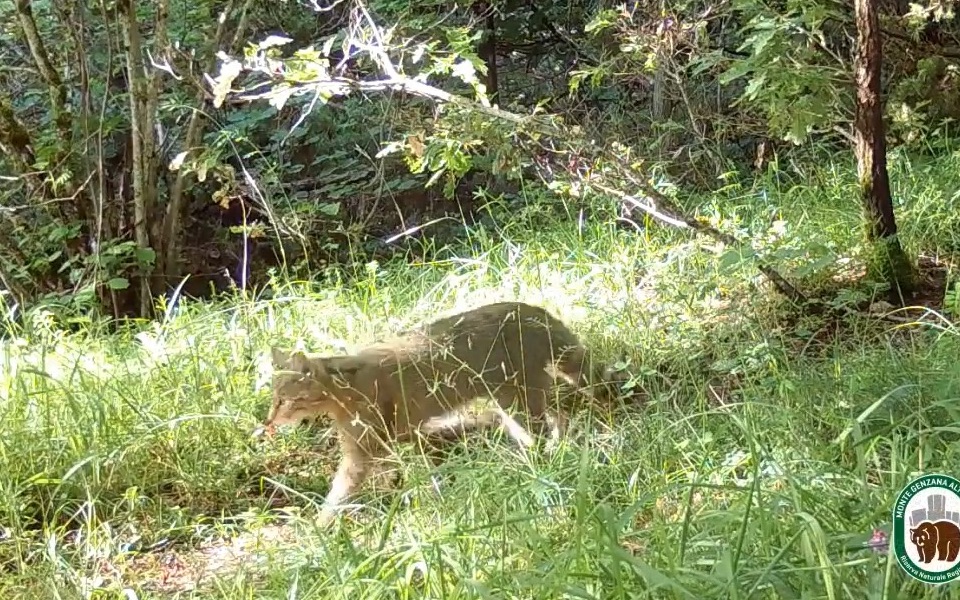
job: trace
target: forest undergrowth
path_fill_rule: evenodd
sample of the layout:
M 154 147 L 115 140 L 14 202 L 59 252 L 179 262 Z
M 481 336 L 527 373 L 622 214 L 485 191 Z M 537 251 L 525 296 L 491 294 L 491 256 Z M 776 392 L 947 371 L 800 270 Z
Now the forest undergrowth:
M 583 219 L 575 206 L 537 199 L 521 207 L 490 203 L 485 225 L 465 226 L 457 245 L 377 264 L 358 257 L 348 280 L 332 269 L 306 282 L 277 277 L 269 289 L 177 304 L 161 320 L 111 332 L 95 327 L 68 332 L 53 314 L 38 311 L 3 341 L 0 380 L 0 595 L 9 598 L 665 598 L 937 598 L 943 592 L 907 578 L 884 549 L 866 542 L 889 531 L 894 498 L 911 476 L 936 471 L 960 475 L 958 335 L 950 320 L 960 304 L 952 285 L 951 259 L 960 251 L 959 156 L 947 153 L 922 165 L 897 157 L 891 172 L 904 245 L 947 282 L 934 313 L 914 310 L 893 321 L 866 312 L 840 320 L 800 314 L 772 291 L 753 266 L 705 239 L 645 222 L 624 226 L 604 204 Z M 325 530 L 312 525 L 337 455 L 326 426 L 301 427 L 264 442 L 251 435 L 269 407 L 269 351 L 271 344 L 339 354 L 439 314 L 508 298 L 544 305 L 563 318 L 606 363 L 632 375 L 617 406 L 574 406 L 572 432 L 556 453 L 523 452 L 494 433 L 477 434 L 435 469 L 410 447 L 398 455 L 399 483 L 393 490 L 379 480 L 359 497 L 357 512 Z M 724 229 L 746 234 L 797 286 L 848 306 L 877 305 L 878 292 L 862 278 L 860 217 L 851 165 L 828 162 L 788 178 L 777 171 L 748 186 L 733 185 L 695 201 L 697 212 Z

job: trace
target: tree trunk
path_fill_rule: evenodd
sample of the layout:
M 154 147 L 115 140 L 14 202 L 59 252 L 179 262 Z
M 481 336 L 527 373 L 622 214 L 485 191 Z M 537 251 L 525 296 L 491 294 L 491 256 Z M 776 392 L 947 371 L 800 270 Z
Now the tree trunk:
M 61 156 L 56 157 L 57 163 L 69 152 L 73 134 L 72 125 L 72 118 L 67 100 L 67 89 L 49 56 L 36 24 L 30 0 L 16 0 L 16 7 L 23 34 L 38 70 L 48 87 L 51 99 L 52 115 L 60 138 Z
M 478 54 L 485 62 L 487 69 L 485 85 L 487 96 L 492 105 L 497 105 L 499 93 L 496 45 L 496 13 L 492 4 L 484 0 L 477 0 L 473 6 L 474 13 L 485 22 L 481 39 L 478 49 Z
M 125 42 L 131 118 L 132 175 L 134 212 L 134 232 L 137 245 L 140 250 L 153 250 L 151 236 L 155 240 L 160 235 L 150 236 L 153 231 L 159 231 L 155 210 L 157 202 L 157 176 L 158 168 L 154 128 L 156 104 L 149 80 L 146 75 L 141 46 L 142 42 L 134 0 L 121 0 L 117 8 L 124 18 L 122 24 Z M 149 265 L 142 265 L 139 277 L 139 310 L 142 317 L 151 317 L 153 312 L 153 292 Z
M 855 64 L 857 90 L 855 122 L 855 150 L 857 159 L 860 193 L 866 222 L 868 242 L 874 251 L 871 267 L 877 270 L 891 286 L 891 295 L 900 300 L 914 289 L 913 268 L 898 239 L 886 161 L 885 133 L 881 101 L 881 82 L 882 48 L 876 0 L 855 0 L 855 16 L 858 34 Z

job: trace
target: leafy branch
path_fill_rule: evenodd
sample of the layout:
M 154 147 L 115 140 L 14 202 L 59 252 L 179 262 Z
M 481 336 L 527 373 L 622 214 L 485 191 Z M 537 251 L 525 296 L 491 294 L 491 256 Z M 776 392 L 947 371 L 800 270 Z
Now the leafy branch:
M 220 106 L 229 94 L 238 96 L 240 101 L 251 102 L 266 99 L 278 109 L 293 97 L 311 95 L 304 117 L 318 104 L 357 92 L 401 91 L 508 123 L 515 127 L 514 137 L 528 148 L 534 145 L 541 149 L 561 147 L 576 155 L 591 154 L 602 169 L 589 169 L 592 174 L 584 181 L 579 169 L 565 171 L 573 189 L 584 191 L 589 187 L 619 199 L 628 211 L 638 210 L 667 225 L 692 229 L 730 246 L 739 246 L 744 241 L 684 212 L 654 186 L 635 163 L 558 123 L 548 115 L 522 115 L 490 105 L 472 64 L 465 60 L 451 63 L 449 58 L 440 59 L 416 76 L 405 75 L 402 60 L 391 59 L 391 53 L 403 56 L 405 47 L 390 45 L 391 32 L 377 25 L 364 5 L 356 1 L 351 25 L 343 35 L 342 48 L 344 59 L 332 68 L 331 51 L 339 36 L 329 38 L 320 51 L 310 48 L 296 50 L 291 58 L 281 59 L 276 48 L 292 41 L 274 35 L 248 50 L 243 63 L 221 53 L 221 69 L 216 78 L 209 78 L 215 105 Z M 448 72 L 470 85 L 478 98 L 473 100 L 446 91 L 425 82 L 429 74 Z M 771 266 L 757 258 L 758 268 L 785 297 L 798 304 L 808 299 Z M 375 66 L 380 77 L 364 79 L 344 75 L 347 57 L 354 60 L 367 57 Z M 232 84 L 244 72 L 257 74 L 263 79 L 246 90 L 233 91 Z M 423 152 L 409 142 L 393 144 L 384 154 L 401 147 L 415 155 Z M 556 178 L 558 172 L 551 171 L 542 160 L 537 173 L 543 177 Z M 425 44 L 413 51 L 413 63 L 419 62 L 427 51 Z M 629 194 L 624 189 L 637 190 Z M 602 176 L 606 183 L 596 180 Z

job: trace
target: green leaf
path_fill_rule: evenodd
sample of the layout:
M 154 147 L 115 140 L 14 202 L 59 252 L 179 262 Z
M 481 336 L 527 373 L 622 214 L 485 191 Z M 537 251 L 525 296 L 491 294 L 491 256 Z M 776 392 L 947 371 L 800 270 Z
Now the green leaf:
M 765 74 L 760 74 L 750 80 L 743 93 L 744 96 L 752 100 L 754 100 L 763 89 L 767 81 L 767 78 Z
M 107 283 L 108 287 L 113 290 L 123 290 L 129 288 L 129 281 L 125 278 L 121 278 L 119 277 L 110 279 Z
M 837 256 L 831 253 L 820 257 L 811 262 L 802 264 L 797 267 L 794 272 L 795 276 L 803 277 L 820 271 L 830 265 L 834 264 L 837 260 Z
M 336 202 L 324 202 L 318 204 L 317 207 L 320 213 L 330 216 L 336 216 L 339 212 L 340 207 L 340 203 Z
M 756 66 L 752 61 L 746 60 L 734 61 L 731 67 L 721 74 L 719 79 L 722 84 L 726 85 L 756 70 Z
M 135 252 L 136 259 L 140 264 L 147 265 L 153 265 L 155 261 L 156 257 L 156 252 L 151 248 L 138 248 Z
M 761 30 L 749 37 L 746 43 L 753 46 L 752 51 L 754 56 L 760 55 L 766 48 L 773 38 L 780 33 L 777 29 L 771 28 L 769 29 Z
M 733 270 L 742 266 L 743 263 L 754 258 L 756 253 L 750 246 L 743 246 L 741 247 L 731 247 L 725 250 L 720 256 L 718 260 L 718 268 L 721 273 L 728 273 Z

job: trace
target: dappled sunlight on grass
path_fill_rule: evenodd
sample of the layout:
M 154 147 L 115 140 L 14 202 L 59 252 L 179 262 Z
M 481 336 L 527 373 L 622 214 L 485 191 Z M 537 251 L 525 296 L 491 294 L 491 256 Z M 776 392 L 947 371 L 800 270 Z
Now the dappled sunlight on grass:
M 360 265 L 353 280 L 277 281 L 269 288 L 207 303 L 181 302 L 163 321 L 109 336 L 40 326 L 4 343 L 0 365 L 0 406 L 5 426 L 0 441 L 0 562 L 21 573 L 20 586 L 42 596 L 64 588 L 89 597 L 135 589 L 139 598 L 168 597 L 177 590 L 205 598 L 266 597 L 454 597 L 719 598 L 739 589 L 741 596 L 860 598 L 894 586 L 919 599 L 933 593 L 887 572 L 887 557 L 856 545 L 889 520 L 890 503 L 910 469 L 960 470 L 960 455 L 950 426 L 960 388 L 957 332 L 918 329 L 893 345 L 888 324 L 851 318 L 838 336 L 821 334 L 831 324 L 788 313 L 747 264 L 721 265 L 725 250 L 664 230 L 627 233 L 602 225 L 578 228 L 558 219 L 535 232 L 509 226 L 496 237 L 468 231 L 463 244 L 436 261 Z M 571 433 L 555 452 L 523 452 L 494 432 L 476 433 L 434 468 L 411 447 L 400 448 L 394 476 L 373 482 L 357 500 L 357 511 L 324 530 L 313 525 L 337 456 L 324 420 L 265 441 L 250 436 L 269 408 L 270 345 L 341 354 L 442 315 L 506 299 L 544 305 L 570 325 L 605 362 L 624 368 L 632 394 L 609 406 L 585 402 L 573 411 Z M 805 235 L 828 237 L 789 213 L 772 243 L 801 246 Z M 763 212 L 744 203 L 742 224 L 762 231 Z M 851 265 L 838 263 L 814 274 L 825 278 Z

